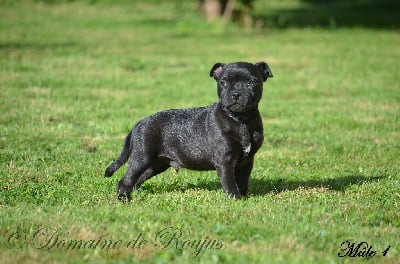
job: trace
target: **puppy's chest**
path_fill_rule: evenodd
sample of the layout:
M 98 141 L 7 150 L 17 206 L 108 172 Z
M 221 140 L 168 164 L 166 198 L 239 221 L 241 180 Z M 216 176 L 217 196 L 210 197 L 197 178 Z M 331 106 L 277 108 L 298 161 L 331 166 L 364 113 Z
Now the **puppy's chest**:
M 260 142 L 260 137 L 262 138 L 262 131 L 258 131 L 247 124 L 241 123 L 235 127 L 235 135 L 234 140 L 240 143 L 241 149 L 242 147 L 243 157 L 247 157 L 252 151 L 256 151 L 260 146 L 262 142 L 262 139 Z

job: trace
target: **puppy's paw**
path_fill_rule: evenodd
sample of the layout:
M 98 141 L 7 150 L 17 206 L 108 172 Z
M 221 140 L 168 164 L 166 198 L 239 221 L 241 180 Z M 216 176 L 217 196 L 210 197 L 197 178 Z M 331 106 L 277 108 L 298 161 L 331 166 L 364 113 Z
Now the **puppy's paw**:
M 238 192 L 228 192 L 227 194 L 229 198 L 232 198 L 236 200 L 240 200 L 242 197 L 242 195 Z
M 129 186 L 124 184 L 123 181 L 124 180 L 120 180 L 117 187 L 117 196 L 120 201 L 126 203 L 124 202 L 129 202 L 131 201 L 131 197 L 132 187 Z
M 117 199 L 123 203 L 127 203 L 131 201 L 131 195 L 126 193 L 118 193 L 117 197 L 119 198 Z

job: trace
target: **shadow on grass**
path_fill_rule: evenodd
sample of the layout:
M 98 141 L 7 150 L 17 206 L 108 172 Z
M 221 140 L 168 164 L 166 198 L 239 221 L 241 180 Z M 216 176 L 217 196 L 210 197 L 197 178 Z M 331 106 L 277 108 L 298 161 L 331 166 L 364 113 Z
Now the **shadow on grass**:
M 372 182 L 376 182 L 385 178 L 382 176 L 374 176 L 368 177 L 360 175 L 352 175 L 330 179 L 320 180 L 293 181 L 289 181 L 282 179 L 271 180 L 265 179 L 251 179 L 250 182 L 249 195 L 262 196 L 271 193 L 280 193 L 280 192 L 296 190 L 300 188 L 306 188 L 304 189 L 315 188 L 324 188 L 335 191 L 343 192 L 349 187 L 353 185 L 360 185 Z
M 276 180 L 251 178 L 250 181 L 249 192 L 249 196 L 263 196 L 272 193 L 278 193 L 287 191 L 291 191 L 303 188 L 305 189 L 316 188 L 326 188 L 326 189 L 340 192 L 344 192 L 349 187 L 355 185 L 361 185 L 366 183 L 375 182 L 385 178 L 384 176 L 372 176 L 368 177 L 360 175 L 351 175 L 332 179 L 318 180 L 293 181 L 282 179 L 274 179 Z M 202 189 L 210 191 L 222 190 L 221 183 L 217 180 L 208 180 L 200 181 L 195 184 L 190 183 L 183 186 L 178 183 L 165 186 L 154 187 L 156 186 L 149 187 L 144 184 L 141 188 L 151 193 L 166 192 L 173 192 L 180 191 L 184 192 L 191 189 Z
M 308 27 L 325 27 L 332 28 L 355 27 L 378 28 L 400 28 L 400 2 L 396 0 L 369 0 L 359 1 L 337 0 L 324 1 L 322 0 L 302 0 L 306 4 L 299 8 L 287 9 L 265 10 L 267 14 L 263 15 L 261 10 L 259 18 L 263 21 L 266 27 L 273 27 L 282 28 L 297 27 L 301 28 Z

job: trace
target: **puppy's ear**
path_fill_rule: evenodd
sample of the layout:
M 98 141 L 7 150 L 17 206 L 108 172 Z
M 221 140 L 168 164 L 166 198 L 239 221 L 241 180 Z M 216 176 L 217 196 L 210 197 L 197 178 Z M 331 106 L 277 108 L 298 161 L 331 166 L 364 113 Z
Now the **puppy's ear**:
M 210 77 L 214 77 L 215 80 L 218 80 L 220 78 L 223 68 L 226 65 L 223 63 L 216 63 L 212 68 L 210 72 Z
M 259 69 L 264 81 L 265 82 L 269 77 L 273 77 L 273 76 L 272 72 L 267 63 L 263 62 L 259 62 L 254 65 Z

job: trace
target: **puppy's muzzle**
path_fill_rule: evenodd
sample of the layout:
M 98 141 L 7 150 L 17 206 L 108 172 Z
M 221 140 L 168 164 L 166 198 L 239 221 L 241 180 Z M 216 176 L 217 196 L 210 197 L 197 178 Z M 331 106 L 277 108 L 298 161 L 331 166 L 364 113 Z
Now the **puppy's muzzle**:
M 236 102 L 240 99 L 241 95 L 240 93 L 236 92 L 235 92 L 231 94 L 231 98 Z

